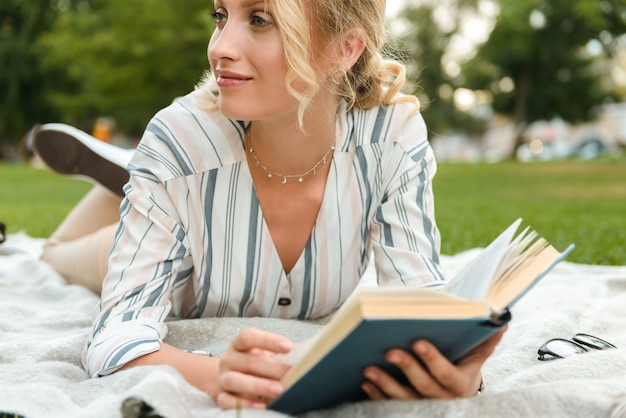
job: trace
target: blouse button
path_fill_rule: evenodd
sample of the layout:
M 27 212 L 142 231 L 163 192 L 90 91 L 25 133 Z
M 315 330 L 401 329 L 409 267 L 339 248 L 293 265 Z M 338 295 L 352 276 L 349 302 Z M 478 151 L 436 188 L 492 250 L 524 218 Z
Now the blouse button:
M 279 299 L 278 304 L 280 306 L 289 306 L 291 304 L 291 300 L 288 298 L 283 297 Z

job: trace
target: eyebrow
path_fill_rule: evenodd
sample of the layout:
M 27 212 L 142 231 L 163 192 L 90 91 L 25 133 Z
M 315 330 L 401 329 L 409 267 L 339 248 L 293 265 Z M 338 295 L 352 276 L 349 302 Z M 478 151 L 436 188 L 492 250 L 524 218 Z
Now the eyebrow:
M 267 4 L 267 0 L 242 0 L 240 6 L 240 7 L 245 9 L 247 8 L 251 8 L 259 4 Z M 219 0 L 216 0 L 215 3 L 216 6 L 221 3 L 223 2 Z
M 241 7 L 244 8 L 249 8 L 255 6 L 260 3 L 266 4 L 266 0 L 243 0 L 241 3 Z

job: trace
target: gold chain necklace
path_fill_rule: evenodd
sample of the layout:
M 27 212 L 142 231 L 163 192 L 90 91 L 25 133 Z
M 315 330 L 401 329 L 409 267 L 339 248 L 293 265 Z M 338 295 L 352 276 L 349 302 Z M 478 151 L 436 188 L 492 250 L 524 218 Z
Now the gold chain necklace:
M 248 149 L 254 160 L 256 166 L 260 168 L 267 174 L 268 178 L 274 178 L 272 177 L 282 178 L 282 184 L 286 184 L 289 179 L 297 179 L 298 183 L 303 183 L 303 178 L 311 173 L 315 175 L 319 166 L 327 163 L 328 157 L 335 148 L 334 142 L 329 148 L 322 158 L 318 161 L 308 170 L 300 174 L 281 174 L 266 167 L 258 158 L 252 145 L 251 134 L 250 129 L 247 129 L 246 136 L 248 144 Z

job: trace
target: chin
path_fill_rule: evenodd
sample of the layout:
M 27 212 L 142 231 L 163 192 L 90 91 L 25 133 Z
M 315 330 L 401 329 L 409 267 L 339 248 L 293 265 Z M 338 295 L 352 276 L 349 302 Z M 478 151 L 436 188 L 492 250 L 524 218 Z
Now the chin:
M 220 99 L 219 104 L 220 113 L 225 117 L 229 119 L 241 121 L 245 121 L 250 120 L 250 114 L 244 106 L 231 103 L 227 103 Z

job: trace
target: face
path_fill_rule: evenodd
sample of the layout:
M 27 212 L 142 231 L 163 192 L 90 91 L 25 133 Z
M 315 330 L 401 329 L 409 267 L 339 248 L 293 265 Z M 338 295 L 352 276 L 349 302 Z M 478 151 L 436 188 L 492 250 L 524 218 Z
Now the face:
M 285 85 L 286 65 L 282 41 L 271 10 L 264 0 L 216 0 L 214 14 L 216 28 L 209 43 L 208 54 L 211 67 L 219 88 L 219 104 L 221 112 L 228 118 L 239 120 L 258 120 L 297 112 L 298 102 L 287 90 Z

